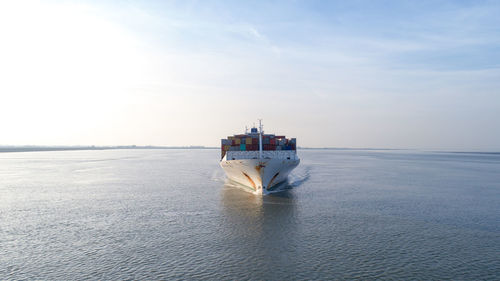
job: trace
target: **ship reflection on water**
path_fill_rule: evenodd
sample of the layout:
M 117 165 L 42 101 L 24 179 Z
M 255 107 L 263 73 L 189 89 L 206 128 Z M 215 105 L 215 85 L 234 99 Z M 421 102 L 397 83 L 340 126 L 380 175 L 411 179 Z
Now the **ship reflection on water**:
M 231 240 L 230 244 L 238 249 L 232 249 L 232 253 L 237 253 L 239 259 L 246 263 L 249 263 L 256 268 L 264 268 L 270 264 L 275 264 L 287 254 L 294 251 L 297 234 L 297 228 L 298 224 L 297 220 L 298 214 L 297 202 L 292 190 L 286 190 L 282 192 L 271 194 L 264 196 L 261 195 L 257 196 L 249 192 L 245 192 L 232 186 L 224 185 L 222 192 L 221 208 L 223 221 L 221 226 L 224 232 L 231 234 L 225 237 Z M 259 258 L 250 261 L 248 257 Z
M 264 212 L 271 206 L 279 205 L 283 206 L 294 207 L 296 199 L 293 193 L 293 186 L 287 181 L 284 182 L 279 184 L 275 190 L 276 192 L 266 195 L 256 195 L 249 189 L 242 186 L 237 186 L 229 182 L 225 183 L 222 189 L 222 201 L 223 205 L 226 209 L 233 208 L 237 211 L 247 208 L 253 210 L 251 213 L 256 212 Z M 272 212 L 276 210 L 268 210 Z
M 274 263 L 278 260 L 283 258 L 283 253 L 291 251 L 293 247 L 297 229 L 298 224 L 297 220 L 298 214 L 297 202 L 292 190 L 288 190 L 264 196 L 261 195 L 257 196 L 249 192 L 245 192 L 237 188 L 226 184 L 222 190 L 221 206 L 223 214 L 222 228 L 228 233 L 232 234 L 225 237 L 232 240 L 231 245 L 239 247 L 232 252 L 238 253 L 240 259 L 244 261 L 251 257 L 258 257 L 257 260 L 249 261 L 259 268 L 265 264 Z

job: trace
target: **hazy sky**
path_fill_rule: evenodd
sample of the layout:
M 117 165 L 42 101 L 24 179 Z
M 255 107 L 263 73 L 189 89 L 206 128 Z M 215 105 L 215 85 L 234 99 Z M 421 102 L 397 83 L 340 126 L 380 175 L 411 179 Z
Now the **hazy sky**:
M 0 1 L 0 144 L 9 145 L 37 144 L 44 145 L 220 145 L 220 138 L 242 131 L 261 117 L 268 132 L 297 137 L 300 146 L 365 147 L 500 151 L 500 1 L 304 1 Z

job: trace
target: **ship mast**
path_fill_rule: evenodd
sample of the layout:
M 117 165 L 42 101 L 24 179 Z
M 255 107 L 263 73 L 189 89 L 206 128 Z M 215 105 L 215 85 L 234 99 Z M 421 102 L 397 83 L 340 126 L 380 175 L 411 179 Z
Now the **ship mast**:
M 262 127 L 262 119 L 259 119 L 259 159 L 262 159 L 262 132 L 263 134 Z

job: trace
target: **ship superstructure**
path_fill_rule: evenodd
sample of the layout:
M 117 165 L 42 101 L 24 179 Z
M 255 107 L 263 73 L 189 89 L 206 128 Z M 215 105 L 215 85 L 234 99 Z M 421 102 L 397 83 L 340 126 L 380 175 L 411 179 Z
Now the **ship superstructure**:
M 254 192 L 260 194 L 266 194 L 275 191 L 275 187 L 286 179 L 288 175 L 300 162 L 296 152 L 296 138 L 289 139 L 282 135 L 264 134 L 261 122 L 259 122 L 259 128 L 251 128 L 249 133 L 230 136 L 226 139 L 221 139 L 221 160 L 220 164 L 229 179 L 249 188 Z

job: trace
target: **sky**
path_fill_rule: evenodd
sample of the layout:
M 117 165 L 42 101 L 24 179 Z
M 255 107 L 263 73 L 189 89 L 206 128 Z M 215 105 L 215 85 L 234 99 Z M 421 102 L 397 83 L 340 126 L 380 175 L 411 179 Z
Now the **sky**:
M 0 145 L 161 145 L 172 146 L 195 145 L 220 146 L 220 138 L 239 133 L 262 118 L 265 132 L 297 137 L 299 147 L 402 148 L 433 150 L 500 151 L 500 1 L 292 1 L 0 1 Z

